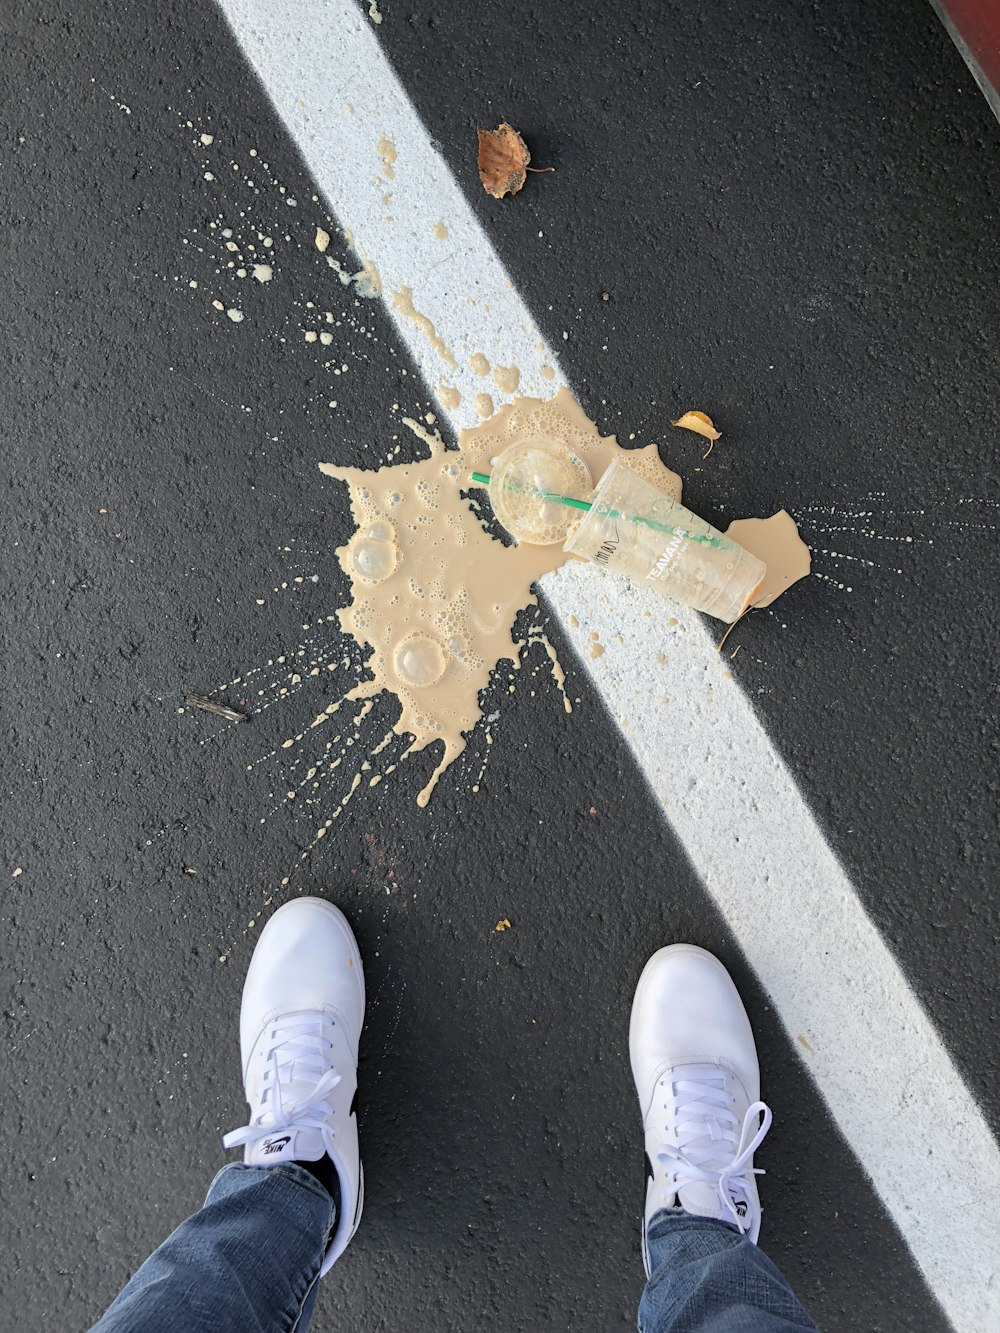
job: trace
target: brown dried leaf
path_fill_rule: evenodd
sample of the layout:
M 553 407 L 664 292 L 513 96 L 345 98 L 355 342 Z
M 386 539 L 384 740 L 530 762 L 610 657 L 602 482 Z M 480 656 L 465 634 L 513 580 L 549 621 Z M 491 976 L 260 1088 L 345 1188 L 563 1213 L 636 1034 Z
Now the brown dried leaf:
M 685 413 L 679 418 L 672 421 L 672 425 L 693 431 L 714 442 L 721 436 L 721 432 L 716 429 L 712 420 L 707 414 L 697 410 L 692 410 Z
M 520 134 L 509 124 L 503 123 L 494 131 L 484 130 L 477 126 L 479 175 L 485 190 L 494 198 L 501 198 L 506 194 L 515 194 L 524 186 L 528 164 L 531 160 L 530 153 Z

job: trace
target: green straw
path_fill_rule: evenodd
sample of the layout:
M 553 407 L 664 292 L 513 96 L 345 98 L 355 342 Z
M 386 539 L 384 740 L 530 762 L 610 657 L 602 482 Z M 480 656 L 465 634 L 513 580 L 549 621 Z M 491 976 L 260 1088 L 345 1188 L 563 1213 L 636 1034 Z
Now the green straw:
M 625 518 L 629 521 L 663 533 L 672 534 L 676 533 L 678 529 L 638 515 L 626 516 L 615 510 L 608 510 L 608 518 Z M 592 503 L 575 498 L 548 492 L 537 492 L 540 501 L 554 502 L 588 512 L 592 509 Z M 718 548 L 726 545 L 726 539 L 705 535 L 692 534 L 684 530 L 684 536 L 689 540 Z M 471 481 L 489 488 L 492 480 L 490 476 L 476 472 L 471 472 Z M 524 492 L 522 487 L 510 487 L 510 489 Z

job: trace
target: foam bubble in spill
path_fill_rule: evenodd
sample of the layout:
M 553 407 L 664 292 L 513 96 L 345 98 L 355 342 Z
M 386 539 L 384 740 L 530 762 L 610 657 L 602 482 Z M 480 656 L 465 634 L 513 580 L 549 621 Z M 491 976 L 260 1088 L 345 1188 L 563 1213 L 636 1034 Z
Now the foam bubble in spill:
M 440 643 L 425 633 L 415 633 L 402 641 L 395 649 L 393 660 L 394 669 L 399 677 L 406 685 L 423 688 L 435 684 L 443 675 L 448 662 L 448 657 Z
M 417 483 L 416 491 L 419 500 L 430 509 L 437 509 L 440 504 L 440 488 L 425 481 L 421 481 Z
M 364 532 L 357 535 L 350 545 L 348 557 L 355 573 L 368 584 L 381 583 L 393 573 L 399 562 L 399 553 L 393 526 L 385 521 L 377 521 L 370 524 Z

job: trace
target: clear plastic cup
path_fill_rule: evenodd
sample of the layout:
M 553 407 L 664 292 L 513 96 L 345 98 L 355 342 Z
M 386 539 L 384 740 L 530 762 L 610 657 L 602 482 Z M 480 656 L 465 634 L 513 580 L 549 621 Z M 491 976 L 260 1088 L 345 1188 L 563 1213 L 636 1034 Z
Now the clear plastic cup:
M 765 575 L 765 564 L 636 473 L 618 456 L 604 473 L 591 499 L 591 511 L 585 514 L 565 543 L 565 551 L 616 571 L 679 602 L 730 623 L 744 612 Z

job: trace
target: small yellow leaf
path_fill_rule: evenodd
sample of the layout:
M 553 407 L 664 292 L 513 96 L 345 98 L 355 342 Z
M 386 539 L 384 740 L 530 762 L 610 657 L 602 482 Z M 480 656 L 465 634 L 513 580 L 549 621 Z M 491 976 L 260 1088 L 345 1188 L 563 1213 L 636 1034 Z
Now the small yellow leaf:
M 712 420 L 707 414 L 697 410 L 690 410 L 677 419 L 672 421 L 672 425 L 693 431 L 714 442 L 722 434 L 716 429 Z

